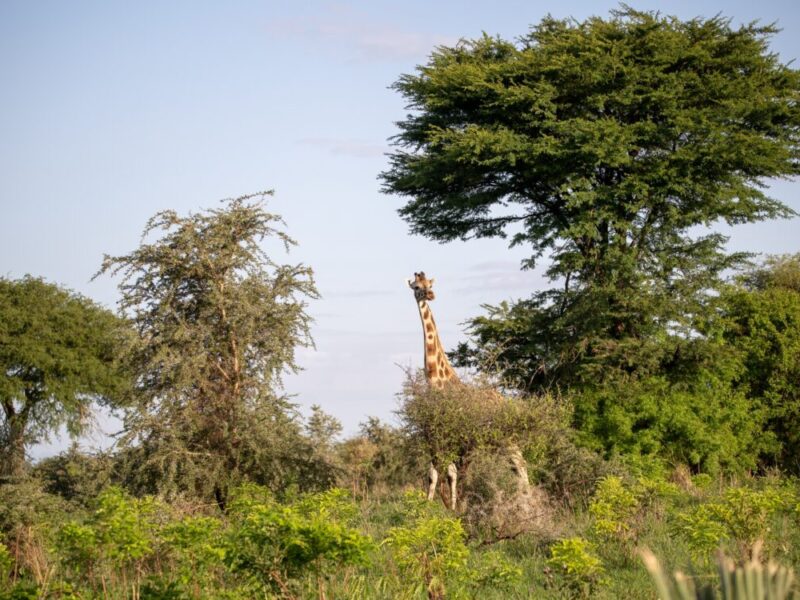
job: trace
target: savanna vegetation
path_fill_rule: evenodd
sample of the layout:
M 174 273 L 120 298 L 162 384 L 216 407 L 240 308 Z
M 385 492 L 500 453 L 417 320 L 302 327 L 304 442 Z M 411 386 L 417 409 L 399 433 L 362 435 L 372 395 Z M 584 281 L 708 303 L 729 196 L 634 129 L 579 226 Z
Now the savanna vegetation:
M 260 194 L 225 201 L 216 209 L 184 216 L 165 210 L 148 221 L 141 245 L 126 255 L 104 257 L 97 275 L 117 277 L 121 299 L 116 314 L 69 290 L 33 277 L 0 281 L 0 599 L 381 598 L 789 598 L 800 593 L 793 574 L 800 554 L 800 254 L 762 258 L 726 252 L 726 239 L 708 226 L 795 216 L 791 208 L 768 195 L 768 179 L 797 176 L 800 166 L 800 74 L 768 50 L 774 26 L 733 25 L 723 17 L 686 21 L 624 7 L 610 16 L 579 22 L 547 18 L 515 42 L 487 36 L 434 50 L 429 61 L 394 85 L 410 104 L 383 179 L 385 191 L 408 198 L 399 212 L 415 233 L 443 242 L 498 235 L 531 250 L 523 269 L 546 260 L 552 287 L 512 303 L 488 307 L 470 323 L 470 341 L 452 351 L 452 360 L 466 369 L 465 383 L 431 390 L 421 374 L 411 373 L 399 393 L 396 425 L 367 416 L 358 433 L 342 439 L 340 422 L 317 406 L 304 418 L 282 390 L 282 376 L 297 369 L 295 350 L 313 343 L 307 303 L 318 296 L 311 267 L 279 259 L 295 243 Z M 120 416 L 124 425 L 111 450 L 93 454 L 76 446 L 34 464 L 26 456 L 31 446 L 63 429 L 75 437 L 87 429 L 100 405 Z M 430 460 L 459 469 L 459 501 L 454 510 L 425 500 L 423 475 Z

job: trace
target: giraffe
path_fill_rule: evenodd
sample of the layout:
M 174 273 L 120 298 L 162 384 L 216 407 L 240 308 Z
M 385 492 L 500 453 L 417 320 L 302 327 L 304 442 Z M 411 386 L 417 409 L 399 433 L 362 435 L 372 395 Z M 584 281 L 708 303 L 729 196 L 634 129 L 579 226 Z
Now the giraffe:
M 432 313 L 428 303 L 436 297 L 432 289 L 434 278 L 428 279 L 423 272 L 414 273 L 414 280 L 408 280 L 408 285 L 413 291 L 418 307 L 422 324 L 424 337 L 424 350 L 425 374 L 429 385 L 434 388 L 440 389 L 449 384 L 456 384 L 461 383 L 443 349 Z M 450 508 L 455 511 L 457 504 L 457 468 L 452 462 L 447 468 L 447 474 L 450 496 Z M 432 460 L 428 475 L 429 488 L 427 497 L 429 501 L 433 499 L 439 478 L 439 474 Z

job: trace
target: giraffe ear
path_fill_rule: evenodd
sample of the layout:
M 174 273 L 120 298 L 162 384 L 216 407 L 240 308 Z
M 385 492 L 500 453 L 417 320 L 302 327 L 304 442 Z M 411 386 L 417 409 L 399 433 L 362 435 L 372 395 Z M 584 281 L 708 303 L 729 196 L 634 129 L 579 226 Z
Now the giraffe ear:
M 413 287 L 413 280 L 411 279 L 405 279 L 405 281 L 409 287 Z

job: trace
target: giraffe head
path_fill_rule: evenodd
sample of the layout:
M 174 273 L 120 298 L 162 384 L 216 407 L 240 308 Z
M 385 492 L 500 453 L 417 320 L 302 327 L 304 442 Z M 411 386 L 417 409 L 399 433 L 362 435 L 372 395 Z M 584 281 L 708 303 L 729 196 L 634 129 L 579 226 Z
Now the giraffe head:
M 428 279 L 423 272 L 416 273 L 415 271 L 413 280 L 409 279 L 408 282 L 409 287 L 413 290 L 416 301 L 432 301 L 435 297 L 432 287 L 434 282 L 434 278 Z

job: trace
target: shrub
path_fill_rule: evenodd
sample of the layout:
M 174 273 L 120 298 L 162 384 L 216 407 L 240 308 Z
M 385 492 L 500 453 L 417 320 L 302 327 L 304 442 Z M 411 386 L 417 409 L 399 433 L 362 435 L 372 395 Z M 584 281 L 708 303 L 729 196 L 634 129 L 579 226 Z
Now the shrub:
M 476 587 L 496 590 L 499 589 L 511 589 L 521 582 L 523 573 L 521 568 L 510 561 L 505 555 L 500 552 L 489 550 L 480 555 L 480 567 L 473 575 L 474 582 Z
M 43 491 L 39 481 L 27 478 L 15 482 L 0 485 L 0 536 L 4 536 L 6 545 L 15 559 L 15 576 L 27 576 L 37 583 L 42 583 L 48 578 L 53 566 L 50 548 L 56 524 L 64 518 L 66 506 L 64 501 Z
M 620 541 L 629 539 L 632 530 L 630 522 L 637 511 L 639 504 L 637 497 L 631 490 L 625 487 L 621 479 L 616 476 L 607 476 L 600 481 L 589 506 L 589 511 L 594 519 L 592 530 L 602 540 L 614 539 Z
M 0 542 L 0 589 L 4 589 L 10 580 L 10 575 L 14 562 L 14 561 L 7 547 L 4 543 Z
M 680 529 L 688 541 L 690 549 L 695 556 L 704 560 L 725 541 L 737 542 L 739 554 L 744 556 L 749 548 L 759 539 L 769 540 L 771 533 L 771 519 L 777 513 L 783 510 L 790 510 L 794 496 L 772 488 L 758 490 L 746 487 L 731 487 L 725 491 L 720 501 L 701 504 L 693 510 L 679 515 Z
M 46 458 L 38 462 L 33 470 L 34 475 L 42 481 L 43 488 L 46 492 L 58 496 L 85 508 L 89 507 L 103 488 L 109 484 L 113 475 L 113 457 L 108 454 L 101 453 L 93 454 L 82 452 L 77 445 L 73 444 L 68 450 L 56 456 Z
M 546 395 L 527 398 L 504 396 L 489 384 L 478 382 L 471 384 L 452 384 L 440 389 L 430 388 L 421 372 L 414 376 L 409 375 L 404 386 L 399 414 L 408 433 L 414 438 L 421 440 L 431 454 L 435 463 L 443 465 L 463 460 L 481 449 L 502 449 L 513 445 L 521 449 L 523 453 L 542 454 L 548 441 L 569 423 L 569 407 L 554 396 Z
M 223 561 L 226 555 L 223 524 L 221 520 L 205 516 L 186 516 L 180 520 L 164 527 L 162 534 L 163 544 L 175 562 L 173 569 L 177 578 L 175 585 L 186 586 L 192 585 L 195 589 L 195 597 L 203 587 L 211 582 L 217 570 L 223 567 Z M 151 582 L 151 587 L 157 585 Z
M 547 564 L 559 573 L 568 589 L 581 597 L 588 598 L 594 594 L 599 586 L 604 583 L 604 569 L 600 560 L 594 553 L 594 547 L 588 540 L 578 537 L 574 537 L 560 540 L 551 547 L 551 557 L 547 560 Z
M 352 514 L 343 492 L 334 491 L 308 496 L 290 505 L 281 505 L 270 499 L 266 491 L 250 484 L 234 493 L 230 509 L 232 525 L 224 562 L 232 572 L 244 574 L 253 584 L 287 594 L 294 581 L 307 573 L 313 573 L 319 578 L 326 572 L 331 572 L 336 566 L 365 563 L 370 539 L 344 523 Z
M 575 425 L 581 430 L 583 442 L 611 456 L 658 458 L 673 463 L 688 464 L 694 469 L 715 474 L 719 472 L 741 472 L 754 468 L 760 453 L 773 443 L 763 433 L 764 411 L 733 384 L 727 363 L 720 359 L 720 364 L 698 371 L 689 381 L 672 381 L 668 376 L 656 375 L 636 380 L 623 379 L 609 382 L 599 389 L 590 389 L 571 395 L 575 406 Z M 706 360 L 711 361 L 714 355 L 712 351 Z
M 711 553 L 716 549 L 727 539 L 729 534 L 726 522 L 728 518 L 727 510 L 723 505 L 716 503 L 706 503 L 699 506 L 691 512 L 679 514 L 680 529 L 687 541 L 693 556 L 702 560 L 707 560 Z
M 164 509 L 151 497 L 133 498 L 117 487 L 111 486 L 102 491 L 95 501 L 95 509 L 84 522 L 72 519 L 60 527 L 56 536 L 56 546 L 61 555 L 68 577 L 76 583 L 87 584 L 96 589 L 99 577 L 102 588 L 118 580 L 126 589 L 130 586 L 134 595 L 138 594 L 146 561 L 153 556 L 159 533 L 158 511 Z
M 444 599 L 448 582 L 459 583 L 468 580 L 467 561 L 469 554 L 465 541 L 465 532 L 459 520 L 436 515 L 419 503 L 423 499 L 420 494 L 418 498 L 413 497 L 409 498 L 410 509 L 408 515 L 409 525 L 391 528 L 384 542 L 390 549 L 395 563 L 416 594 L 424 590 L 431 599 Z

